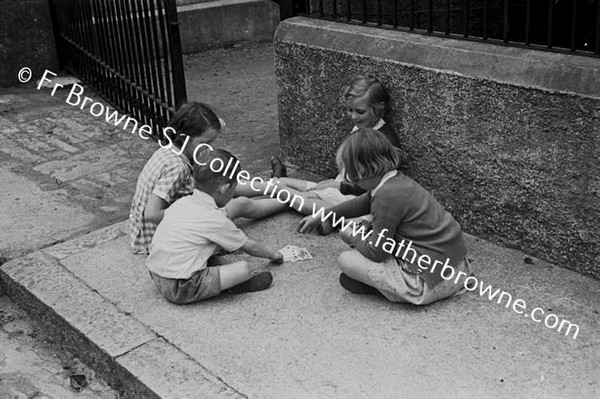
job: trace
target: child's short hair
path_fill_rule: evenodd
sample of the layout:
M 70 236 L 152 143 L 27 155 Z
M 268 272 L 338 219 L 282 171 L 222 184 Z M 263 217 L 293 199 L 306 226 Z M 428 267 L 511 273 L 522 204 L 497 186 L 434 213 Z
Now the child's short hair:
M 241 169 L 240 163 L 236 157 L 226 150 L 225 149 L 207 149 L 200 151 L 195 160 L 196 161 L 193 168 L 194 184 L 196 188 L 200 188 L 212 190 L 220 185 L 237 182 L 237 176 Z
M 184 143 L 188 135 L 191 138 L 203 135 L 207 130 L 212 129 L 220 130 L 224 125 L 223 121 L 219 118 L 209 105 L 197 102 L 185 103 L 175 112 L 168 125 L 171 129 L 167 129 L 163 130 L 163 134 L 168 135 L 175 146 L 179 149 Z
M 357 76 L 351 81 L 349 85 L 344 88 L 343 95 L 344 100 L 354 99 L 366 97 L 373 110 L 374 115 L 381 118 L 384 116 L 389 99 L 389 96 L 380 80 L 376 77 L 362 76 Z
M 394 169 L 399 169 L 400 158 L 397 150 L 381 132 L 370 128 L 361 128 L 347 138 L 338 149 L 336 156 L 338 167 L 345 175 L 344 177 L 351 182 L 377 176 L 382 176 L 387 172 Z

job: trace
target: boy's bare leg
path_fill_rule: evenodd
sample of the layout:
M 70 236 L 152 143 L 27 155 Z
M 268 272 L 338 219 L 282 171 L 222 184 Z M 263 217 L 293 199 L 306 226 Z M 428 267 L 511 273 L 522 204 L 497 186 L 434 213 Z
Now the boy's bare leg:
M 219 270 L 221 285 L 221 292 L 227 289 L 240 284 L 250 279 L 251 277 L 251 273 L 249 265 L 247 261 L 238 261 L 233 263 L 217 266 Z

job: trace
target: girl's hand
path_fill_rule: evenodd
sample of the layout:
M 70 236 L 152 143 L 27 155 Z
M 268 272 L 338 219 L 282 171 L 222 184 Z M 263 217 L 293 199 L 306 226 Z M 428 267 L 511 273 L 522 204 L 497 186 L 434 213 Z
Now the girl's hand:
M 274 262 L 274 263 L 279 264 L 283 263 L 284 259 L 283 255 L 282 253 L 278 251 L 274 251 L 270 259 Z
M 354 237 L 351 232 L 352 232 L 352 229 L 349 228 L 342 231 L 342 229 L 339 234 L 340 238 L 347 244 L 351 246 L 353 245 L 353 241 Z
M 320 190 L 328 188 L 335 188 L 339 190 L 340 188 L 341 183 L 340 182 L 333 179 L 329 179 L 329 180 L 322 181 L 312 188 L 311 187 L 311 191 L 314 190 Z
M 298 231 L 301 233 L 309 233 L 315 230 L 321 223 L 321 222 L 318 217 L 311 216 L 307 216 L 299 222 Z

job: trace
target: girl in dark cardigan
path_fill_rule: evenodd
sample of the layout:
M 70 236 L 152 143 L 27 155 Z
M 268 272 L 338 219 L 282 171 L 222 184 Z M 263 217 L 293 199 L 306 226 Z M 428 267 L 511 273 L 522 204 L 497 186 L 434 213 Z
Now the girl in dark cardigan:
M 356 133 L 347 138 L 337 152 L 337 165 L 348 181 L 356 184 L 366 192 L 357 198 L 326 209 L 324 215 L 334 212 L 337 221 L 342 217 L 349 219 L 371 214 L 373 219 L 366 230 L 350 222 L 342 223 L 341 238 L 354 249 L 342 253 L 337 259 L 341 270 L 340 281 L 343 287 L 354 293 L 381 295 L 393 302 L 406 302 L 423 305 L 463 292 L 464 280 L 473 273 L 466 257 L 467 250 L 459 224 L 435 199 L 429 192 L 397 169 L 399 161 L 397 153 L 383 134 L 372 129 L 361 129 Z M 322 223 L 322 217 L 308 216 L 300 222 L 299 232 L 311 232 Z

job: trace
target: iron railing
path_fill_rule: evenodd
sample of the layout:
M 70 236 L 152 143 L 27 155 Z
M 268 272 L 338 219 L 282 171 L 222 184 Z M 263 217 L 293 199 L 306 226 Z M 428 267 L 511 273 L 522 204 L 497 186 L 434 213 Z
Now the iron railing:
M 600 0 L 280 0 L 282 19 L 298 15 L 343 22 L 462 39 L 488 42 L 513 46 L 522 46 L 550 51 L 563 52 L 596 57 L 600 57 Z
M 152 126 L 157 134 L 170 118 L 177 105 L 186 100 L 185 80 L 175 0 L 51 0 L 61 67 L 77 76 L 119 110 L 137 119 L 140 123 Z

